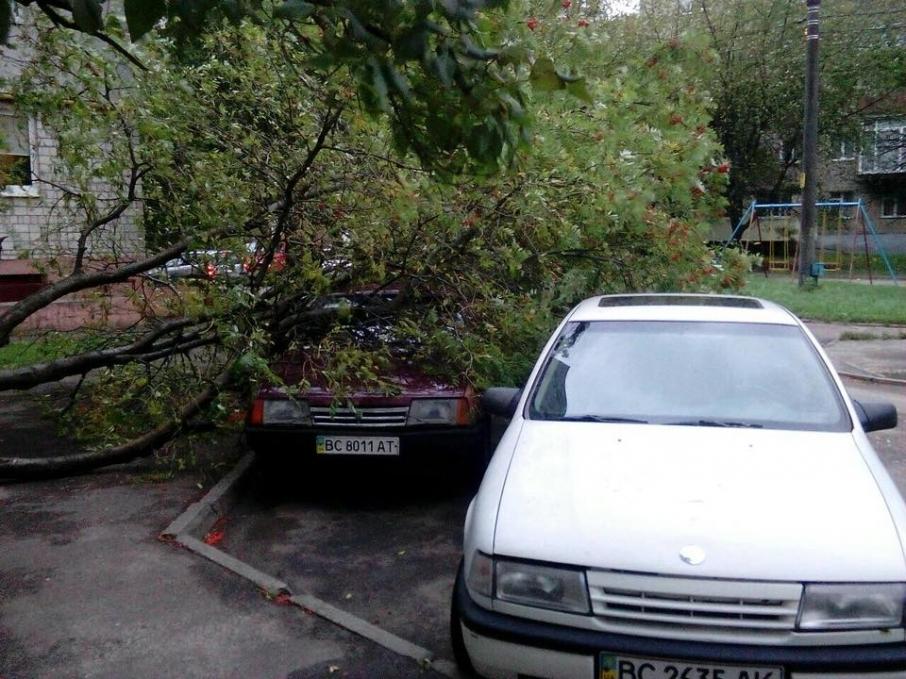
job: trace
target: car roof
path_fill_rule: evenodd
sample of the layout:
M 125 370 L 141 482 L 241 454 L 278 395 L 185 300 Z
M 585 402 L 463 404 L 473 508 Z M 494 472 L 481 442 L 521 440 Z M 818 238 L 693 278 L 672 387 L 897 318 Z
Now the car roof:
M 649 293 L 600 296 L 586 299 L 575 308 L 569 319 L 573 321 L 596 321 L 603 320 L 727 322 L 798 325 L 797 319 L 785 308 L 772 302 L 753 297 L 730 295 L 675 293 L 671 294 Z

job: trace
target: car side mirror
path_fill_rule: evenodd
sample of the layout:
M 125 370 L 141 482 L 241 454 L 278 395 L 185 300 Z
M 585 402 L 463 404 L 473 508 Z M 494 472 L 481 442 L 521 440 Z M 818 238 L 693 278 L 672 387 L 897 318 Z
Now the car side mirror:
M 481 397 L 481 405 L 485 412 L 489 414 L 507 418 L 511 418 L 515 414 L 518 403 L 522 393 L 522 389 L 502 387 L 493 387 L 486 390 Z
M 896 409 L 891 403 L 885 402 L 861 402 L 853 399 L 853 404 L 858 415 L 862 427 L 865 432 L 869 432 L 896 428 L 898 421 L 898 417 Z

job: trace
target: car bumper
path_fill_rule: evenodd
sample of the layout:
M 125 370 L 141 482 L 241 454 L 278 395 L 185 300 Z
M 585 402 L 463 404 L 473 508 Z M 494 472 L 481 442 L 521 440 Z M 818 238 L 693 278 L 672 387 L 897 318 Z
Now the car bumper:
M 603 651 L 645 658 L 664 658 L 702 664 L 783 667 L 785 679 L 903 679 L 906 675 L 906 645 L 898 643 L 857 646 L 763 646 L 681 641 L 606 633 L 558 625 L 509 616 L 480 607 L 468 596 L 461 568 L 454 588 L 454 612 L 461 623 L 464 643 L 477 672 L 488 679 L 514 679 L 518 677 L 536 677 L 550 679 L 592 679 L 595 675 L 595 658 Z
M 479 424 L 468 427 L 439 427 L 403 430 L 399 429 L 361 428 L 274 427 L 246 426 L 246 437 L 249 445 L 259 456 L 290 461 L 317 461 L 325 463 L 354 460 L 368 464 L 395 464 L 403 463 L 416 465 L 423 462 L 432 464 L 445 460 L 456 462 L 481 454 L 484 449 L 483 429 Z M 316 438 L 320 435 L 363 437 L 399 438 L 399 455 L 318 455 L 316 451 Z

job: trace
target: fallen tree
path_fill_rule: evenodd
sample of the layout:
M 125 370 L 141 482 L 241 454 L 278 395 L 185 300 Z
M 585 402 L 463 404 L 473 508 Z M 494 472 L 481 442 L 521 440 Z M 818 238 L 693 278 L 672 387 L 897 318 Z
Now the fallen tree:
M 577 27 L 572 16 L 555 16 L 542 41 L 518 19 L 500 15 L 484 39 L 499 43 L 535 40 L 534 50 L 474 54 L 469 59 L 506 83 L 501 90 L 470 99 L 471 134 L 457 140 L 465 121 L 427 133 L 432 142 L 417 152 L 396 134 L 414 105 L 422 123 L 440 126 L 464 90 L 441 74 L 409 80 L 409 104 L 374 77 L 368 90 L 354 69 L 314 67 L 322 25 L 246 21 L 210 29 L 189 59 L 148 38 L 141 51 L 142 66 L 129 69 L 86 39 L 48 27 L 34 36 L 33 60 L 14 89 L 18 102 L 62 138 L 62 175 L 42 179 L 66 187 L 68 220 L 42 253 L 59 268 L 56 280 L 0 317 L 0 338 L 6 339 L 36 310 L 73 292 L 130 279 L 162 291 L 153 301 L 132 295 L 142 320 L 126 331 L 97 325 L 90 348 L 0 372 L 0 389 L 22 389 L 67 376 L 92 375 L 77 396 L 78 434 L 94 452 L 38 462 L 0 454 L 0 477 L 79 472 L 147 455 L 200 417 L 222 422 L 262 381 L 276 381 L 268 365 L 289 349 L 317 356 L 329 382 L 339 390 L 370 380 L 379 385 L 388 350 L 358 344 L 353 315 L 389 324 L 418 347 L 415 359 L 447 375 L 477 384 L 519 382 L 554 320 L 575 301 L 595 292 L 648 289 L 696 289 L 735 285 L 739 270 L 714 267 L 702 233 L 722 208 L 719 149 L 708 129 L 707 95 L 697 87 L 703 62 L 694 48 L 670 43 L 636 55 L 604 53 L 617 27 Z M 211 252 L 244 269 L 187 281 L 167 280 L 157 268 L 179 252 L 200 258 Z M 525 106 L 533 105 L 536 135 L 508 169 L 490 174 L 464 171 L 490 154 L 500 162 L 519 145 L 494 116 L 510 116 L 516 136 L 530 121 Z M 117 228 L 129 214 L 141 221 L 146 250 L 136 257 L 117 241 Z M 558 74 L 545 54 L 576 55 L 577 62 Z M 569 74 L 580 67 L 608 75 L 586 83 Z M 322 302 L 358 292 L 357 308 Z M 611 74 L 602 68 L 618 55 L 627 67 Z M 371 116 L 375 98 L 390 120 Z

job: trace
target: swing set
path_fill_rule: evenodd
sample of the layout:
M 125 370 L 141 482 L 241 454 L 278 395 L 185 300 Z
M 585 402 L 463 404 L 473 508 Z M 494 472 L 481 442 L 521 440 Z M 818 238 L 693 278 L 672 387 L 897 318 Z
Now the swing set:
M 874 245 L 894 285 L 898 284 L 897 276 L 877 233 L 873 220 L 861 199 L 857 201 L 823 201 L 817 203 L 818 217 L 816 228 L 816 262 L 821 272 L 839 272 L 847 269 L 851 280 L 857 256 L 864 255 L 869 281 L 873 285 L 874 277 L 871 263 L 869 238 Z M 760 203 L 752 200 L 724 247 L 737 240 L 746 252 L 759 254 L 763 259 L 765 274 L 774 271 L 797 272 L 801 203 Z M 744 237 L 738 237 L 744 230 Z

